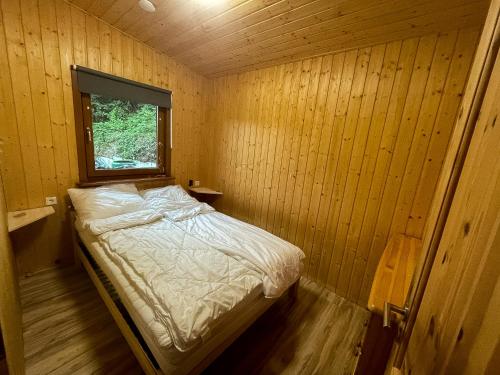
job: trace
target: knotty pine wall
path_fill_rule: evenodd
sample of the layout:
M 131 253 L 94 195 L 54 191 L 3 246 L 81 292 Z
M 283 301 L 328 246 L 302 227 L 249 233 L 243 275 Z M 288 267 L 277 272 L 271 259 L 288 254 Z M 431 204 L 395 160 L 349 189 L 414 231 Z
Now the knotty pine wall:
M 424 225 L 459 105 L 478 37 L 480 31 L 468 29 L 454 32 L 398 41 L 220 78 L 213 80 L 205 138 L 212 140 L 202 161 L 203 180 L 210 186 L 221 190 L 225 195 L 215 204 L 221 211 L 264 228 L 302 248 L 306 254 L 305 275 L 326 285 L 341 295 L 365 305 L 378 260 L 391 233 L 404 233 L 421 238 Z
M 72 257 L 64 199 L 68 188 L 74 186 L 78 178 L 70 68 L 70 64 L 77 64 L 168 89 L 173 90 L 173 132 L 172 173 L 184 185 L 188 178 L 197 178 L 199 172 L 200 131 L 205 113 L 202 93 L 206 80 L 162 54 L 60 0 L 0 0 L 0 139 L 2 143 L 1 168 L 8 211 L 44 206 L 46 196 L 58 196 L 57 214 L 14 233 L 13 238 L 20 271 L 26 273 L 54 266 L 56 262 L 68 260 Z

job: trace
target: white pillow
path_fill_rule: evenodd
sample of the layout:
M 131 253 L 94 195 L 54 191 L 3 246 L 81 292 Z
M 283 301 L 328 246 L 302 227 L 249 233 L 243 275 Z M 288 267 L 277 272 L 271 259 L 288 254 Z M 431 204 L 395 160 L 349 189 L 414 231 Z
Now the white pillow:
M 68 193 L 80 219 L 85 223 L 91 220 L 108 218 L 114 216 L 137 211 L 143 209 L 144 201 L 134 184 L 115 184 L 89 189 L 72 188 L 68 189 Z
M 160 213 L 165 214 L 168 212 L 181 209 L 192 208 L 193 205 L 198 205 L 200 204 L 196 199 L 192 197 L 179 185 L 169 186 L 159 188 L 149 189 L 141 192 L 141 194 L 145 200 L 146 204 L 146 208 L 152 209 Z
M 180 185 L 172 185 L 158 188 L 148 189 L 140 192 L 141 196 L 146 200 L 154 199 L 159 198 L 166 200 L 177 202 L 180 201 L 184 201 L 197 202 L 197 200 L 189 195 Z

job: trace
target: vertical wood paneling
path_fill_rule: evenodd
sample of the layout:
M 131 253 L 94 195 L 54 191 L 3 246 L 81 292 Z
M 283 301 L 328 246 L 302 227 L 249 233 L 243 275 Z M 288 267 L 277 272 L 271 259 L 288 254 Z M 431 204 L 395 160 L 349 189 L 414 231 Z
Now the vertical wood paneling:
M 367 152 L 366 148 L 368 140 L 369 130 L 379 131 L 383 126 L 370 126 L 373 116 L 374 106 L 377 92 L 383 93 L 383 88 L 379 84 L 383 60 L 386 52 L 386 46 L 383 45 L 372 48 L 366 81 L 355 134 L 353 147 L 351 153 L 349 164 L 344 196 L 342 202 L 334 246 L 335 249 L 339 249 L 343 252 L 341 262 L 341 266 L 337 278 L 336 288 L 342 295 L 346 295 L 349 284 L 353 264 L 356 251 L 356 247 L 347 247 L 347 235 L 351 227 L 352 215 L 354 208 L 354 204 L 356 197 L 362 198 L 362 188 L 367 185 L 359 186 L 363 161 Z M 383 109 L 381 103 L 378 103 L 377 109 Z M 372 133 L 371 142 L 376 139 Z
M 110 26 L 104 23 L 99 21 L 98 26 L 99 38 L 100 60 L 100 70 L 107 73 L 112 73 L 112 61 L 111 38 L 111 30 Z
M 371 48 L 359 50 L 355 65 L 354 75 L 345 121 L 344 130 L 340 146 L 340 152 L 333 190 L 333 195 L 328 217 L 326 233 L 322 245 L 325 249 L 330 249 L 334 247 L 337 237 L 338 227 L 344 196 L 346 193 L 346 186 L 349 169 L 349 163 L 353 148 L 358 120 L 361 107 L 371 54 Z M 343 249 L 338 247 L 336 252 L 332 250 L 329 265 L 325 264 L 328 269 L 327 283 L 333 287 L 336 285 L 343 255 Z
M 14 172 L 24 174 L 27 197 L 26 198 L 29 206 L 38 206 L 42 204 L 43 200 L 43 194 L 40 162 L 37 150 L 37 142 L 35 128 L 35 124 L 27 58 L 27 53 L 25 45 L 20 6 L 17 2 L 2 1 L 2 11 L 4 19 L 4 27 L 5 37 L 7 41 L 7 49 L 0 53 L 8 55 L 8 62 L 12 78 L 12 91 L 17 122 L 22 161 L 24 167 Z M 5 77 L 4 72 L 1 77 Z M 6 197 L 8 202 L 10 197 Z
M 309 111 L 313 117 L 311 137 L 307 153 L 307 158 L 305 174 L 305 183 L 300 202 L 299 212 L 304 211 L 304 216 L 300 218 L 301 221 L 307 219 L 307 214 L 310 208 L 310 200 L 313 187 L 313 184 L 317 183 L 314 178 L 317 165 L 320 148 L 320 144 L 323 127 L 323 123 L 329 90 L 333 56 L 325 56 L 322 60 L 322 69 L 317 94 L 316 106 L 314 110 L 310 106 Z M 305 231 L 296 231 L 294 242 L 303 247 Z M 308 249 L 304 248 L 306 254 L 308 254 Z
M 387 44 L 386 48 L 373 110 L 373 115 L 368 119 L 369 123 L 368 137 L 361 167 L 359 180 L 364 181 L 369 181 L 369 183 L 358 184 L 356 194 L 354 200 L 350 218 L 350 224 L 347 229 L 346 248 L 350 253 L 355 252 L 358 246 L 364 221 L 365 212 L 368 206 L 370 191 L 374 180 L 379 151 L 381 149 L 383 136 L 387 125 L 386 121 L 390 106 L 390 100 L 394 85 L 402 45 L 401 40 Z M 356 299 L 362 282 L 362 265 L 364 260 L 362 251 L 359 251 L 349 265 L 352 269 L 351 276 L 349 282 L 349 294 L 352 299 Z M 380 126 L 374 126 L 377 124 L 383 124 Z
M 293 109 L 293 117 L 292 121 L 293 127 L 293 133 L 289 155 L 285 155 L 285 158 L 289 158 L 288 163 L 286 182 L 283 181 L 286 187 L 282 210 L 283 212 L 279 235 L 284 238 L 288 238 L 290 223 L 292 221 L 291 212 L 294 192 L 297 181 L 297 171 L 300 153 L 300 147 L 302 138 L 306 138 L 304 132 L 304 122 L 306 107 L 307 96 L 309 88 L 309 81 L 317 74 L 318 64 L 313 64 L 313 61 L 310 59 L 303 62 L 297 102 Z
M 331 139 L 327 168 L 327 172 L 325 176 L 325 184 L 322 191 L 322 197 L 323 203 L 318 214 L 317 225 L 318 229 L 314 235 L 311 262 L 312 263 L 308 270 L 309 274 L 314 273 L 318 274 L 317 280 L 326 280 L 332 253 L 331 251 L 326 251 L 322 244 L 327 232 L 327 226 L 330 208 L 334 196 L 333 194 L 334 184 L 339 163 L 340 147 L 344 131 L 346 117 L 354 75 L 355 64 L 357 57 L 357 50 L 346 53 L 342 70 L 339 74 L 341 75 L 341 80 L 339 96 L 332 121 L 335 131 Z
M 475 43 L 476 39 L 476 35 L 471 33 L 460 32 L 457 41 L 443 95 L 432 132 L 419 183 L 414 199 L 406 230 L 408 234 L 418 237 L 422 235 L 425 219 L 433 196 L 433 192 L 426 188 L 426 184 L 430 182 L 434 184 L 437 181 L 443 160 L 443 155 L 439 150 L 447 147 L 451 134 L 452 128 L 442 125 L 453 121 L 462 98 L 462 88 L 466 82 L 468 70 L 467 68 L 471 63 L 474 51 L 470 47 L 471 43 Z
M 326 221 L 326 217 L 328 204 L 325 204 L 324 198 L 329 200 L 331 195 L 332 179 L 334 175 L 335 152 L 332 151 L 333 143 L 339 140 L 339 126 L 334 126 L 335 111 L 340 100 L 341 84 L 343 73 L 344 62 L 346 57 L 344 53 L 333 56 L 332 70 L 327 102 L 323 119 L 321 139 L 318 151 L 318 156 L 317 165 L 315 172 L 313 188 L 306 226 L 305 238 L 303 248 L 309 255 L 307 262 L 309 266 L 307 269 L 311 278 L 315 278 L 317 273 L 311 274 L 316 268 L 317 262 L 320 256 L 319 249 L 313 245 L 315 238 L 319 237 L 324 233 Z
M 100 61 L 99 34 L 98 30 L 99 20 L 89 15 L 85 15 L 85 26 L 86 44 L 87 52 L 86 50 L 87 60 L 87 67 L 97 70 L 100 68 Z
M 64 108 L 69 155 L 69 163 L 72 182 L 78 179 L 78 155 L 71 151 L 76 149 L 76 139 L 74 118 L 73 97 L 71 73 L 66 67 L 72 64 L 74 60 L 74 54 L 72 44 L 71 8 L 68 4 L 61 2 L 56 2 L 56 9 L 57 27 L 61 68 L 61 73 L 63 89 Z
M 264 228 L 300 246 L 307 255 L 305 271 L 308 276 L 325 284 L 339 294 L 362 303 L 366 301 L 377 262 L 388 238 L 393 233 L 406 233 L 420 237 L 458 107 L 478 35 L 476 28 L 447 33 L 404 40 L 216 79 L 213 84 L 209 106 L 209 128 L 206 132 L 213 135 L 214 146 L 209 149 L 209 155 L 201 160 L 208 184 L 223 191 L 224 195 L 216 204 L 220 210 Z
M 24 1 L 21 5 L 21 9 L 23 20 L 23 29 L 25 36 L 25 43 L 28 53 L 27 55 L 30 74 L 31 94 L 33 102 L 33 109 L 36 114 L 35 119 L 35 133 L 37 138 L 38 152 L 40 159 L 49 161 L 44 166 L 41 171 L 42 175 L 42 186 L 44 195 L 48 196 L 57 194 L 57 187 L 54 152 L 52 138 L 51 121 L 47 91 L 42 41 L 40 23 L 36 1 Z
M 21 146 L 17 124 L 17 119 L 12 88 L 12 79 L 10 74 L 2 74 L 2 79 L 0 79 L 0 116 L 2 120 L 2 125 L 0 128 L 1 148 L 3 152 L 0 155 L 3 161 L 0 165 L 2 176 L 11 176 L 8 180 L 4 178 L 3 187 L 5 196 L 10 198 L 10 204 L 15 207 L 26 208 L 28 204 L 26 185 L 24 173 L 17 173 L 23 169 Z M 8 57 L 6 53 L 7 47 L 6 36 L 5 38 L 3 16 L 6 12 L 0 7 L 1 16 L 0 19 L 0 51 L 0 68 L 2 72 L 10 72 Z
M 413 68 L 419 42 L 418 38 L 402 41 L 402 45 L 388 111 L 385 121 L 381 143 L 377 155 L 377 159 L 364 214 L 358 244 L 358 261 L 354 268 L 356 273 L 362 275 L 361 285 L 363 285 L 357 293 L 363 290 L 364 294 L 364 300 L 368 298 L 369 289 L 371 281 L 364 274 L 368 260 L 377 262 L 379 259 L 372 255 L 370 246 L 377 223 L 377 217 L 381 205 L 387 177 L 394 153 L 394 149 L 399 131 Z
M 133 39 L 105 23 L 60 0 L 0 0 L 0 67 L 2 72 L 0 80 L 0 140 L 2 144 L 1 168 L 8 211 L 45 205 L 45 196 L 58 196 L 57 215 L 14 233 L 13 239 L 21 272 L 26 273 L 54 266 L 56 262 L 69 260 L 71 256 L 65 206 L 66 189 L 75 185 L 78 177 L 70 67 L 72 63 L 174 90 L 174 141 L 172 173 L 180 184 L 187 185 L 187 178 L 200 178 L 200 133 L 204 119 L 205 107 L 202 95 L 206 80 L 162 54 Z
M 267 223 L 266 227 L 268 231 L 273 231 L 274 226 L 277 222 L 276 217 L 281 214 L 278 210 L 280 206 L 280 202 L 283 202 L 285 190 L 284 185 L 279 183 L 286 177 L 286 168 L 287 164 L 285 159 L 288 155 L 287 147 L 290 143 L 287 141 L 291 134 L 289 124 L 291 113 L 290 108 L 295 104 L 298 92 L 298 86 L 300 75 L 301 62 L 289 64 L 287 64 L 285 80 L 282 90 L 289 95 L 284 95 L 280 106 L 279 115 L 279 127 L 277 145 L 274 158 L 273 167 L 273 174 L 270 189 L 270 195 L 269 200 L 270 204 L 267 216 Z

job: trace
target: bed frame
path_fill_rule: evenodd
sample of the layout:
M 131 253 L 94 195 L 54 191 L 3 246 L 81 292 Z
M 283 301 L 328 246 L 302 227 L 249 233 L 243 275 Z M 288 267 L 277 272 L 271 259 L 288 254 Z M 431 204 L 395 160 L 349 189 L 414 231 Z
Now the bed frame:
M 104 272 L 93 258 L 81 240 L 74 226 L 76 216 L 72 206 L 70 206 L 71 233 L 75 259 L 75 263 L 85 269 L 130 347 L 144 371 L 147 375 L 188 374 L 199 374 L 229 346 L 271 306 L 277 299 L 268 299 L 259 296 L 258 302 L 248 309 L 253 311 L 244 312 L 245 319 L 228 323 L 232 330 L 230 335 L 219 335 L 209 340 L 212 344 L 201 344 L 208 346 L 204 349 L 195 351 L 192 355 L 181 361 L 189 366 L 172 365 L 171 370 L 162 371 L 158 361 L 148 346 L 120 298 L 113 285 Z M 299 279 L 287 291 L 288 297 L 292 302 L 296 300 L 299 283 Z

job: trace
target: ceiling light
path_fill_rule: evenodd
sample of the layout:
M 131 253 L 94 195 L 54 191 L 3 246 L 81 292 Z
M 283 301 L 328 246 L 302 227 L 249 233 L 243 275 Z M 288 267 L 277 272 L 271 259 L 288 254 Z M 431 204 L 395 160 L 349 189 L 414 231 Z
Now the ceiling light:
M 144 10 L 151 13 L 156 11 L 156 8 L 154 4 L 149 0 L 139 0 L 139 6 Z

